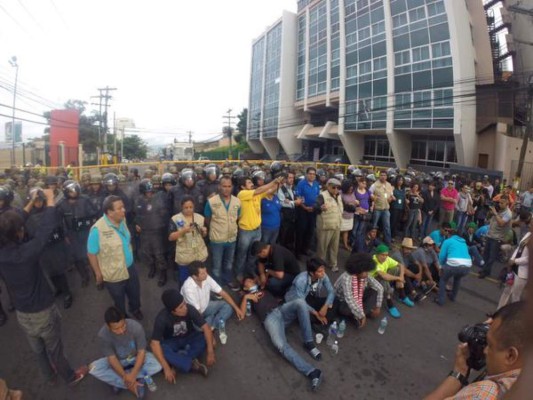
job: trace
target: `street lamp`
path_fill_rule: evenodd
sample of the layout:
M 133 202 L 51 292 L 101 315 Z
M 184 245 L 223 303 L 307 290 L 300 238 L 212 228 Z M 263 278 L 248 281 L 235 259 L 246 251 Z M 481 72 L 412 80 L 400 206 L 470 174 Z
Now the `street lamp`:
M 18 69 L 19 67 L 17 61 L 17 57 L 13 56 L 8 61 L 10 65 L 16 69 L 15 82 L 14 87 L 13 98 L 12 121 L 11 133 L 12 137 L 11 163 L 12 167 L 16 165 L 15 146 L 15 112 L 17 87 L 18 77 Z

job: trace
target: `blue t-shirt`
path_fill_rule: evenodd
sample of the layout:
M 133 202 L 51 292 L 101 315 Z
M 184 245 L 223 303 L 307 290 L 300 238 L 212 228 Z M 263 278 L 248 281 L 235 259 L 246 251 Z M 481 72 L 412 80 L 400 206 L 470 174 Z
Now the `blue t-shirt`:
M 110 226 L 117 231 L 122 242 L 122 249 L 124 253 L 126 265 L 128 268 L 132 265 L 134 260 L 130 242 L 131 238 L 130 233 L 124 221 L 121 222 L 119 228 L 113 225 L 109 220 L 105 214 L 104 216 L 105 222 Z M 87 248 L 88 253 L 95 255 L 99 253 L 100 249 L 99 236 L 99 232 L 97 228 L 93 227 L 90 231 L 88 239 Z
M 295 195 L 304 198 L 304 205 L 308 207 L 313 207 L 320 192 L 320 184 L 316 180 L 310 185 L 308 181 L 305 179 L 300 181 L 296 187 Z
M 267 229 L 273 230 L 279 228 L 281 224 L 281 210 L 282 206 L 277 195 L 274 195 L 271 200 L 265 197 L 261 201 L 261 227 Z

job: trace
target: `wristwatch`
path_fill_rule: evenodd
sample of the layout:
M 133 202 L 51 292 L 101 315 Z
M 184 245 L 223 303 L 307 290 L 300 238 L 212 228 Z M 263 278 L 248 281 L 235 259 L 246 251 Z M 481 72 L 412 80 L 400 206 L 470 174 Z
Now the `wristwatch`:
M 453 370 L 447 375 L 456 379 L 460 382 L 463 387 L 468 385 L 469 384 L 468 379 L 466 376 L 457 371 Z

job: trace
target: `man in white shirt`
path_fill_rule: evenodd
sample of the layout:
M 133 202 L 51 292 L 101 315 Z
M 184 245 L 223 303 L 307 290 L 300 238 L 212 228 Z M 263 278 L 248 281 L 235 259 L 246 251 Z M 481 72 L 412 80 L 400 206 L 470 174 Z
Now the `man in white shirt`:
M 230 295 L 222 289 L 214 279 L 208 275 L 205 265 L 200 262 L 196 261 L 189 265 L 189 271 L 190 275 L 184 283 L 180 291 L 186 302 L 194 307 L 202 314 L 209 326 L 213 329 L 219 329 L 221 320 L 225 323 L 231 316 L 234 310 L 239 320 L 244 319 L 244 314 L 236 304 Z M 211 291 L 224 300 L 211 301 L 210 298 Z

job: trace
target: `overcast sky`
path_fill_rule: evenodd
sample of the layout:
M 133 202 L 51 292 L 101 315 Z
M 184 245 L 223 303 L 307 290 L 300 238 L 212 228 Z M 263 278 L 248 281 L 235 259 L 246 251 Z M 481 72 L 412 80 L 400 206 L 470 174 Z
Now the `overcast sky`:
M 140 135 L 151 143 L 186 137 L 172 134 L 193 131 L 195 140 L 207 138 L 221 131 L 224 113 L 231 108 L 236 116 L 248 104 L 251 42 L 281 16 L 283 10 L 296 11 L 296 0 L 105 0 L 0 0 L 0 114 L 11 116 L 12 92 L 15 70 L 7 61 L 13 56 L 17 56 L 19 67 L 19 93 L 16 107 L 39 114 L 54 107 L 60 107 L 70 98 L 96 103 L 97 89 L 108 86 L 118 89 L 112 93 L 110 116 L 133 118 L 135 125 L 148 133 Z M 44 126 L 23 122 L 24 139 L 41 135 Z M 17 111 L 17 116 L 31 120 L 43 121 L 39 117 Z M 0 115 L 0 137 L 3 141 L 4 123 L 10 119 Z M 154 136 L 153 131 L 166 132 Z

